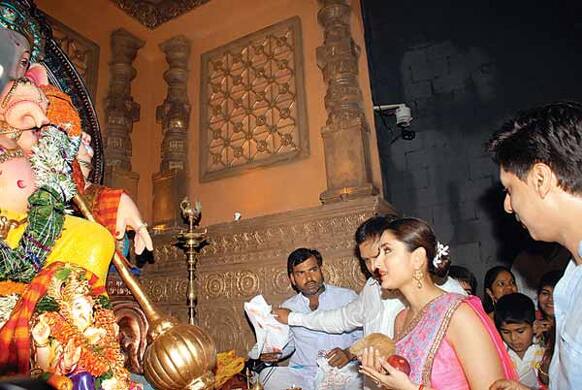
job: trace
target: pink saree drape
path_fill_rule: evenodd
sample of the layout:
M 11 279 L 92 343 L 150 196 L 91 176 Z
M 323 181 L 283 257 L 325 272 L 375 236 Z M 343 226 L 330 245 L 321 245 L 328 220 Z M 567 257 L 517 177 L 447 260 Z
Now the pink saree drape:
M 410 378 L 415 383 L 421 383 L 436 389 L 459 390 L 469 389 L 469 385 L 463 371 L 462 365 L 453 348 L 448 342 L 445 337 L 451 318 L 456 310 L 462 303 L 466 303 L 478 316 L 486 330 L 494 345 L 503 368 L 505 378 L 512 379 L 517 379 L 514 367 L 506 351 L 502 341 L 494 325 L 483 309 L 481 303 L 477 297 L 467 297 L 459 294 L 449 293 L 440 296 L 428 304 L 417 318 L 408 327 L 401 332 L 401 336 L 396 343 L 396 353 L 407 358 L 411 366 Z

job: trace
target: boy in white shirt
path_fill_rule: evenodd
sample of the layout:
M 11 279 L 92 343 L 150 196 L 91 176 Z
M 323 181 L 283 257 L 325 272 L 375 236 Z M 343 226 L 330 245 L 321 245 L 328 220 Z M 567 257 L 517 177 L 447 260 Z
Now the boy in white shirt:
M 499 299 L 495 307 L 494 316 L 495 324 L 503 339 L 507 347 L 508 353 L 514 364 L 519 377 L 520 383 L 531 389 L 539 389 L 541 383 L 538 378 L 538 371 L 545 349 L 534 341 L 533 324 L 535 320 L 535 307 L 533 301 L 525 295 L 520 293 L 512 293 Z

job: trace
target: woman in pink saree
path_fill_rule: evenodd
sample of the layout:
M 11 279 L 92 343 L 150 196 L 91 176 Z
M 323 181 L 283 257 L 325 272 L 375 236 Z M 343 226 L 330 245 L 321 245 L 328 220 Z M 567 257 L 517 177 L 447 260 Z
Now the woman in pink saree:
M 373 348 L 366 349 L 362 357 L 362 372 L 386 388 L 408 390 L 444 389 L 451 390 L 469 389 L 486 390 L 496 380 L 501 378 L 516 379 L 514 368 L 494 325 L 484 311 L 478 298 L 445 292 L 432 283 L 431 274 L 440 277 L 446 275 L 450 264 L 448 257 L 448 247 L 438 243 L 430 226 L 423 221 L 412 218 L 402 218 L 392 222 L 381 236 L 379 244 L 380 251 L 375 260 L 376 271 L 381 278 L 382 288 L 399 290 L 408 303 L 408 307 L 398 314 L 395 324 L 395 353 L 406 358 L 410 365 L 411 371 L 409 376 L 389 365 Z

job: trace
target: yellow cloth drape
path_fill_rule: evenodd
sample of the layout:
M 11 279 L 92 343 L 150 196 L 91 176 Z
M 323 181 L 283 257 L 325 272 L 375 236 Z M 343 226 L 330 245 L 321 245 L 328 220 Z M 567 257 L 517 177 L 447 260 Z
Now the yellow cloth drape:
M 77 217 L 66 215 L 63 228 L 61 235 L 57 240 L 46 260 L 45 264 L 47 265 L 57 261 L 75 264 L 94 273 L 99 279 L 96 286 L 102 286 L 105 284 L 109 267 L 115 248 L 114 239 L 107 229 L 96 223 Z M 11 230 L 6 239 L 7 244 L 12 248 L 15 248 L 23 234 L 27 224 L 23 224 Z M 25 215 L 16 215 L 3 210 L 2 214 L 10 219 L 21 220 L 25 218 Z

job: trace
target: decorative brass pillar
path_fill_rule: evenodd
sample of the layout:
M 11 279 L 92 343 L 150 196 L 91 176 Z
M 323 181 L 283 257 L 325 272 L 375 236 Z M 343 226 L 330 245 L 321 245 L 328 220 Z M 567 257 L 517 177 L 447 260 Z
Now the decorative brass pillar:
M 123 29 L 117 29 L 111 35 L 112 59 L 110 65 L 111 76 L 109 86 L 109 92 L 105 102 L 106 127 L 105 156 L 105 184 L 117 188 L 124 188 L 135 200 L 137 196 L 137 188 L 139 175 L 132 171 L 131 163 L 132 147 L 130 135 L 135 121 L 139 120 L 140 114 L 140 105 L 135 102 L 131 96 L 131 82 L 137 74 L 136 69 L 131 65 L 139 49 L 144 46 L 144 42 Z
M 351 7 L 343 0 L 319 0 L 322 6 L 318 14 L 318 20 L 324 31 L 324 44 L 316 49 L 317 61 L 327 85 L 325 104 L 328 115 L 326 124 L 321 130 L 324 146 L 327 181 L 327 190 L 320 195 L 320 200 L 325 204 L 353 198 L 375 195 L 378 190 L 372 185 L 368 138 L 369 129 L 362 106 L 362 96 L 358 79 L 358 58 L 360 54 L 360 48 L 352 39 L 350 28 Z
M 168 40 L 160 45 L 161 50 L 165 53 L 169 68 L 164 74 L 164 79 L 168 85 L 168 91 L 167 96 L 163 104 L 157 107 L 156 116 L 157 121 L 162 124 L 163 140 L 162 142 L 160 172 L 153 176 L 153 220 L 155 225 L 159 227 L 175 225 L 180 217 L 175 205 L 188 194 L 188 131 L 191 107 L 189 101 L 187 91 L 187 84 L 189 72 L 188 66 L 191 42 L 185 36 L 177 36 Z

